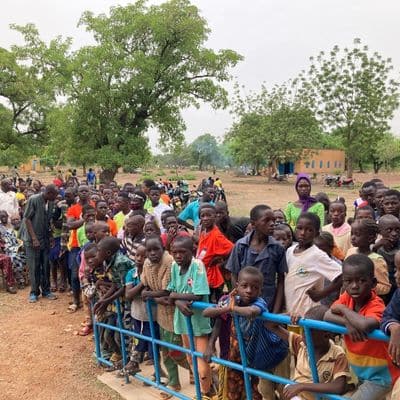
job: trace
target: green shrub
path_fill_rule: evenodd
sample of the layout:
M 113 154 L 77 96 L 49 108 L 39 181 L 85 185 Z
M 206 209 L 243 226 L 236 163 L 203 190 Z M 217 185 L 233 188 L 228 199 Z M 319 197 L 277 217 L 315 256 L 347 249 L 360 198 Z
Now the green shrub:
M 185 180 L 189 181 L 191 180 L 195 180 L 197 179 L 195 175 L 193 174 L 184 174 L 182 175 L 177 176 L 175 175 L 169 176 L 167 179 L 171 181 Z

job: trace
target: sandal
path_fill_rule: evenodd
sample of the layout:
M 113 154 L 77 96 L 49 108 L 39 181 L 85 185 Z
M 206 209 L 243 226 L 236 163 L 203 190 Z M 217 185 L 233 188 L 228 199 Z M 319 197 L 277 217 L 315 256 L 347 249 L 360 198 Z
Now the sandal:
M 75 313 L 78 309 L 79 307 L 80 309 L 80 306 L 74 303 L 70 305 L 69 304 L 67 311 L 69 313 Z
M 86 336 L 92 333 L 93 331 L 93 329 L 91 325 L 86 325 L 86 326 L 82 328 L 78 331 L 78 335 L 81 336 Z
M 161 392 L 160 395 L 160 399 L 164 400 L 169 399 L 173 397 L 173 395 L 165 392 Z M 169 386 L 170 389 L 176 392 L 180 392 L 181 390 L 181 385 L 177 385 L 175 386 Z
M 50 289 L 51 292 L 57 292 L 58 288 L 56 286 L 52 286 Z

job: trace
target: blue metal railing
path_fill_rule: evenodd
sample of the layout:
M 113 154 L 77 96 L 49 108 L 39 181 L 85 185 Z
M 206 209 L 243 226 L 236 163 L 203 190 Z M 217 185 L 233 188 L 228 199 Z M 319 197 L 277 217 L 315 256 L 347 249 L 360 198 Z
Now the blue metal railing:
M 190 400 L 191 398 L 173 390 L 161 382 L 159 348 L 161 346 L 191 355 L 193 372 L 195 382 L 196 398 L 201 400 L 201 393 L 197 365 L 197 357 L 203 357 L 203 354 L 195 350 L 193 330 L 190 316 L 186 318 L 190 347 L 189 349 L 157 339 L 155 333 L 154 321 L 150 301 L 147 302 L 147 311 L 149 319 L 151 337 L 140 334 L 124 328 L 120 302 L 116 299 L 117 319 L 117 326 L 110 325 L 97 321 L 93 317 L 96 357 L 98 362 L 112 367 L 112 362 L 102 357 L 98 327 L 100 327 L 120 333 L 122 359 L 124 367 L 127 363 L 128 359 L 126 351 L 125 336 L 133 337 L 139 339 L 148 341 L 152 343 L 154 360 L 155 377 L 154 381 L 138 373 L 133 377 L 182 400 Z M 238 324 L 237 316 L 233 315 L 237 336 L 242 364 L 236 363 L 213 356 L 211 361 L 243 373 L 247 400 L 252 400 L 250 376 L 254 376 L 284 385 L 297 383 L 286 378 L 252 368 L 247 366 L 245 345 Z M 305 337 L 311 371 L 314 383 L 318 383 L 318 374 L 311 334 L 311 329 L 321 330 L 341 334 L 347 333 L 347 329 L 342 326 L 322 321 L 306 319 L 301 319 L 298 323 L 304 330 Z M 268 313 L 264 312 L 259 318 L 277 323 L 290 325 L 290 317 L 286 315 Z M 382 332 L 375 329 L 368 337 L 375 340 L 387 341 L 390 339 Z M 315 394 L 316 398 L 336 400 L 346 400 L 346 397 L 333 394 Z M 203 310 L 215 304 L 200 302 L 194 302 L 191 307 Z M 125 377 L 127 384 L 130 380 L 127 373 Z

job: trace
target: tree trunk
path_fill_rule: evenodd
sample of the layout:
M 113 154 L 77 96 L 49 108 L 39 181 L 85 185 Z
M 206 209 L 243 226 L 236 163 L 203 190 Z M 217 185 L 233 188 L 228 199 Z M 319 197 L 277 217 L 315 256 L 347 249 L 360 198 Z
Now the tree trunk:
M 83 164 L 82 167 L 83 172 L 83 176 L 87 177 L 86 176 L 86 172 L 87 174 L 86 168 L 86 164 Z
M 362 160 L 360 160 L 358 161 L 359 167 L 359 173 L 365 173 L 365 170 L 364 172 L 363 167 Z
M 113 181 L 118 169 L 116 166 L 115 168 L 105 169 L 102 170 L 100 174 L 100 183 L 108 184 L 112 181 Z
M 352 178 L 353 176 L 353 161 L 351 156 L 348 156 L 347 159 L 347 176 L 348 178 Z
M 373 165 L 374 173 L 377 174 L 379 173 L 379 171 L 381 168 L 383 164 L 383 162 L 379 161 L 374 159 L 373 161 Z

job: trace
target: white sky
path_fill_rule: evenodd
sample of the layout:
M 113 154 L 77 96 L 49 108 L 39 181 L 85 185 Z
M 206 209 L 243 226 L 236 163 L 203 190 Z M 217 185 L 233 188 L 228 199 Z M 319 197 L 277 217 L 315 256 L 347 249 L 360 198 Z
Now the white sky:
M 400 71 L 400 48 L 397 41 L 400 36 L 400 2 L 395 0 L 239 0 L 191 0 L 197 5 L 208 22 L 211 32 L 207 46 L 215 49 L 230 48 L 244 56 L 244 59 L 232 72 L 236 80 L 248 90 L 257 90 L 264 81 L 269 86 L 286 81 L 308 66 L 308 60 L 311 55 L 315 55 L 321 50 L 329 50 L 336 44 L 343 47 L 352 45 L 353 38 L 358 37 L 374 51 L 392 58 L 397 78 Z M 110 6 L 127 4 L 128 1 L 94 0 L 3 0 L 1 6 L 0 47 L 8 48 L 12 44 L 20 42 L 20 35 L 7 28 L 12 23 L 23 24 L 31 22 L 37 26 L 43 39 L 48 40 L 57 35 L 72 36 L 75 48 L 90 43 L 90 36 L 81 28 L 76 28 L 79 18 L 83 11 L 90 10 L 97 14 L 107 12 Z M 190 142 L 199 135 L 207 132 L 221 138 L 231 124 L 231 117 L 228 110 L 216 111 L 205 105 L 198 109 L 185 110 L 183 115 L 187 125 L 186 140 Z M 398 112 L 392 124 L 393 132 L 400 133 L 400 113 Z M 157 148 L 157 133 L 151 132 L 150 139 L 153 150 Z

